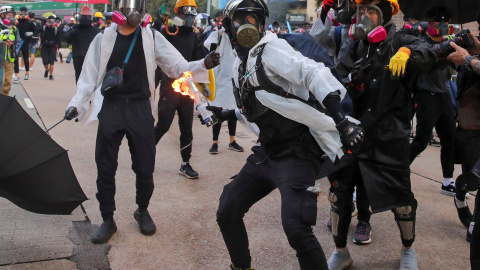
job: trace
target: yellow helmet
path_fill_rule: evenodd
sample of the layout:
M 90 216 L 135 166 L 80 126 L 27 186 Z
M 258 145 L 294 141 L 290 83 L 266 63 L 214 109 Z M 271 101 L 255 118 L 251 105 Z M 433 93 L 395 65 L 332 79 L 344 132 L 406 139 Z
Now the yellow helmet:
M 96 12 L 94 15 L 94 17 L 103 18 L 103 14 L 100 12 Z
M 197 7 L 195 0 L 177 0 L 177 1 L 174 8 L 175 13 L 177 13 L 177 9 L 180 7 L 186 6 L 190 6 Z
M 398 5 L 398 0 L 385 0 L 389 2 L 390 2 L 390 3 L 393 8 L 392 15 L 393 15 L 397 14 L 400 10 L 399 3 Z M 362 0 L 356 0 L 354 1 L 358 4 L 361 4 Z

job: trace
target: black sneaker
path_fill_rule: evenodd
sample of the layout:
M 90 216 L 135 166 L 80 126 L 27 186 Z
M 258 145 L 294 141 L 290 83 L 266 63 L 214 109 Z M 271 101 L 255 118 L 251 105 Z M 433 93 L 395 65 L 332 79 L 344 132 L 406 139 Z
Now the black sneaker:
M 435 147 L 440 147 L 441 145 L 439 141 L 438 141 L 434 138 L 432 138 L 428 144 Z
M 462 224 L 468 229 L 470 225 L 470 223 L 473 219 L 473 215 L 472 215 L 468 206 L 468 205 L 464 207 L 460 208 L 457 205 L 457 200 L 458 199 L 454 198 L 454 202 L 457 210 L 458 216 Z M 465 201 L 466 203 L 466 200 Z
M 212 146 L 209 151 L 210 154 L 217 154 L 218 152 L 218 145 L 217 143 L 213 143 Z
M 153 221 L 150 215 L 149 214 L 148 210 L 140 211 L 140 209 L 137 209 L 134 213 L 134 217 L 135 219 L 139 225 L 140 230 L 142 234 L 147 235 L 153 235 L 156 231 L 156 226 Z
M 53 80 L 54 79 L 52 75 L 50 75 L 49 78 L 49 80 Z
M 239 152 L 243 152 L 244 150 L 244 148 L 237 144 L 236 141 L 233 141 L 233 142 L 229 144 L 228 149 Z
M 456 189 L 453 182 L 450 185 L 446 186 L 442 184 L 441 191 L 442 194 L 446 195 L 455 196 L 456 192 Z
M 183 175 L 188 178 L 191 179 L 199 178 L 198 177 L 198 173 L 194 170 L 193 169 L 189 163 L 185 164 L 187 165 L 181 165 L 181 167 L 179 171 L 179 174 Z
M 357 244 L 366 244 L 371 243 L 371 225 L 367 222 L 365 222 L 359 221 L 356 227 L 356 232 L 355 230 L 353 242 Z
M 45 70 L 44 74 L 44 78 L 48 78 L 48 75 L 49 71 L 47 70 Z
M 108 219 L 104 220 L 100 227 L 91 238 L 91 242 L 95 244 L 100 244 L 107 243 L 112 236 L 117 230 L 117 228 L 114 220 L 113 217 Z

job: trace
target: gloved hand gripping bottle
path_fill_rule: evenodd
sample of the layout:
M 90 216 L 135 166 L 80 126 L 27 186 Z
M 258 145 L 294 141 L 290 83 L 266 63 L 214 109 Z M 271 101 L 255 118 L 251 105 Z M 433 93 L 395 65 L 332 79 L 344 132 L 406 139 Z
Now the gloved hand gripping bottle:
M 194 99 L 195 107 L 199 112 L 203 122 L 207 127 L 209 127 L 217 123 L 219 121 L 218 120 L 214 114 L 210 111 L 205 108 L 209 105 L 208 101 L 206 98 L 198 89 L 193 82 L 191 77 L 187 77 L 185 81 L 190 89 L 194 96 Z

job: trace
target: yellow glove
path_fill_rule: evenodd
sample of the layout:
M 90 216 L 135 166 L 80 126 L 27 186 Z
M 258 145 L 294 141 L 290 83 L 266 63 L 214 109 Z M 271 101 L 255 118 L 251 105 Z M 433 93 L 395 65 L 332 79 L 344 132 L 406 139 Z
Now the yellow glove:
M 389 66 L 388 66 L 390 71 L 392 72 L 392 76 L 395 78 L 403 77 L 405 74 L 406 64 L 411 54 L 411 50 L 405 47 L 401 47 L 398 51 L 390 60 Z

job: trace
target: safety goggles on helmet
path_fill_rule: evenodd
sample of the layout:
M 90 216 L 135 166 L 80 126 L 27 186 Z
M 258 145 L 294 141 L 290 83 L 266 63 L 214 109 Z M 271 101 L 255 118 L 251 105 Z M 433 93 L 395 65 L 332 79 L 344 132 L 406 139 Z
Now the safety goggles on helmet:
M 254 13 L 246 13 L 241 12 L 234 14 L 232 21 L 233 26 L 238 29 L 242 24 L 248 24 L 256 25 L 259 23 L 259 19 L 257 15 Z
M 190 15 L 197 15 L 197 7 L 191 6 L 185 6 L 177 8 L 177 13 L 181 14 Z

